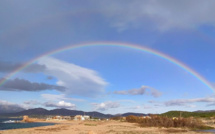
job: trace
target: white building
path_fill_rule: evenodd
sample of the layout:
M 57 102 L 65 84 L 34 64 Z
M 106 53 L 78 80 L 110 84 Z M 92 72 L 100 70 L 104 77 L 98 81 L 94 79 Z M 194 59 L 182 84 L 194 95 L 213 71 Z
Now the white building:
M 76 115 L 74 118 L 74 120 L 89 120 L 90 118 L 91 117 L 87 115 L 81 116 L 83 115 Z

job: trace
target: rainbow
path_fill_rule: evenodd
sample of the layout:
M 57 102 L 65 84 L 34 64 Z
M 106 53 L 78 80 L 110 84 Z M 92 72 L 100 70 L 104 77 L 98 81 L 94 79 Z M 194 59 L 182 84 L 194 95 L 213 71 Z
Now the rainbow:
M 69 50 L 71 50 L 79 48 L 87 47 L 106 46 L 119 47 L 128 48 L 144 52 L 154 55 L 165 60 L 170 62 L 170 63 L 174 64 L 184 70 L 191 74 L 193 76 L 204 84 L 204 85 L 210 89 L 210 90 L 215 91 L 215 90 L 211 84 L 211 83 L 206 80 L 205 78 L 195 71 L 183 63 L 165 54 L 155 50 L 142 46 L 134 44 L 123 43 L 111 42 L 95 42 L 91 43 L 87 43 L 83 44 L 71 45 L 51 51 L 47 53 L 45 53 L 29 61 L 25 64 L 7 75 L 0 81 L 0 86 L 2 86 L 6 81 L 19 72 L 35 62 L 39 59 L 43 57 L 48 56 L 59 53 Z

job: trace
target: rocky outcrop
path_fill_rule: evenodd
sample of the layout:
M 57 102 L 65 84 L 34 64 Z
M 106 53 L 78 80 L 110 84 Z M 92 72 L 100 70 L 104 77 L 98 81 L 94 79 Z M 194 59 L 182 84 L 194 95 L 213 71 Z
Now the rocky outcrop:
M 33 118 L 29 118 L 26 114 L 24 117 L 23 115 L 23 119 L 22 122 L 29 122 L 27 123 L 32 122 L 37 122 L 46 121 L 43 119 Z

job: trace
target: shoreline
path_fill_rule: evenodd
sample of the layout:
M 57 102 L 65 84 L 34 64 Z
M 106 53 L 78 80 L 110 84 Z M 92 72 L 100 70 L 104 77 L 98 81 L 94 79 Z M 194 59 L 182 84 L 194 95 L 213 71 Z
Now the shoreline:
M 35 128 L 39 127 L 52 126 L 56 125 L 58 123 L 52 122 L 41 121 L 35 122 L 27 122 L 19 121 L 19 122 L 3 123 L 1 123 L 0 130 L 1 131 L 16 130 L 22 129 Z

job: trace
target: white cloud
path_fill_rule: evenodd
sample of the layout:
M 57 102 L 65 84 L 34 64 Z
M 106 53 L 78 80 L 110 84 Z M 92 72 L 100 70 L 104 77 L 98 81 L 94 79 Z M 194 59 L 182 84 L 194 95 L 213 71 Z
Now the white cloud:
M 121 105 L 117 102 L 107 101 L 108 102 L 96 103 L 92 103 L 92 105 L 93 105 L 95 110 L 103 111 L 108 110 L 113 108 L 117 108 Z
M 108 83 L 103 79 L 99 76 L 97 72 L 93 70 L 87 68 L 81 67 L 77 65 L 63 61 L 50 57 L 44 57 L 38 61 L 38 63 L 46 66 L 46 68 L 45 73 L 52 76 L 56 77 L 58 80 L 57 84 L 60 86 L 66 87 L 65 92 L 67 94 L 74 94 L 82 96 L 95 96 L 99 94 L 104 92 L 105 88 Z
M 62 108 L 72 109 L 76 109 L 76 105 L 69 102 L 61 101 L 57 102 L 59 103 L 49 102 L 44 103 L 44 106 L 49 107 Z
M 160 92 L 157 90 L 148 86 L 141 86 L 141 88 L 136 89 L 124 90 L 118 91 L 114 91 L 115 94 L 126 95 L 142 95 L 147 94 L 146 90 L 148 89 L 150 92 L 150 93 L 153 97 L 157 97 L 161 96 L 161 92 Z
M 200 0 L 161 0 L 163 1 L 157 0 L 134 0 L 130 1 L 122 0 L 110 0 L 108 1 L 95 1 L 94 3 L 98 5 L 98 10 L 106 17 L 110 20 L 113 27 L 117 27 L 119 31 L 120 30 L 124 30 L 130 28 L 137 28 L 141 26 L 148 28 L 150 25 L 152 29 L 153 28 L 158 29 L 163 31 L 168 30 L 174 28 L 192 28 L 197 27 L 203 25 L 215 25 L 215 16 L 214 14 L 215 10 L 214 6 L 215 2 L 214 0 L 206 0 L 208 1 Z
M 81 102 L 79 101 L 83 101 L 85 100 L 81 99 L 66 97 L 66 95 L 65 94 L 61 94 L 57 95 L 53 94 L 41 94 L 42 98 L 46 99 L 47 100 L 53 101 L 60 100 L 66 100 L 77 101 Z

